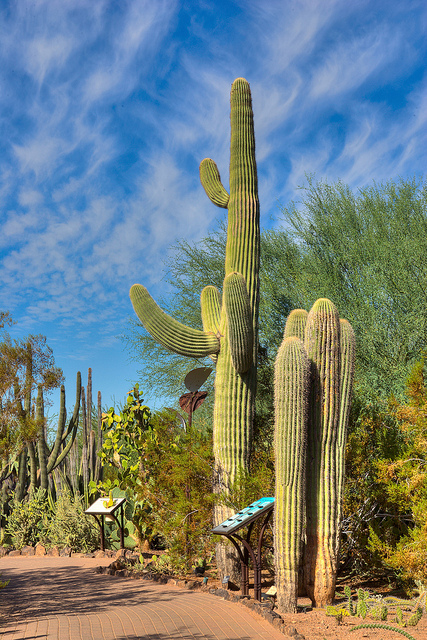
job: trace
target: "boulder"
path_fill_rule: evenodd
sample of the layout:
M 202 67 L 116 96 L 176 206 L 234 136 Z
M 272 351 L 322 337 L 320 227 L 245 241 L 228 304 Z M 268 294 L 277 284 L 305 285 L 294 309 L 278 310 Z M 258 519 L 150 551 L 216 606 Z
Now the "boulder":
M 47 555 L 53 557 L 60 557 L 60 554 L 59 549 L 57 546 L 53 546 L 47 551 Z
M 39 543 L 38 543 L 35 548 L 35 555 L 38 556 L 42 556 L 46 555 L 46 548 L 43 544 Z

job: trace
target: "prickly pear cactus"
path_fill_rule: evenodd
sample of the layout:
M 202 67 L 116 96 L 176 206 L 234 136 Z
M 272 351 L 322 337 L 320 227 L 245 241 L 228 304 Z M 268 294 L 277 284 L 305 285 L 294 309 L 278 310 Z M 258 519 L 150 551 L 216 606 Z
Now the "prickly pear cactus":
M 224 282 L 222 296 L 215 287 L 209 286 L 202 291 L 201 299 L 203 331 L 184 326 L 161 311 L 142 285 L 132 285 L 130 296 L 134 309 L 145 328 L 159 343 L 176 353 L 191 357 L 210 356 L 216 363 L 214 418 L 213 430 L 216 470 L 215 491 L 227 491 L 231 483 L 237 478 L 239 471 L 247 469 L 250 454 L 256 381 L 259 291 L 259 210 L 253 117 L 250 86 L 244 78 L 234 80 L 231 91 L 230 193 L 222 186 L 218 169 L 213 159 L 204 159 L 200 166 L 200 178 L 207 195 L 215 205 L 228 209 L 228 224 Z M 216 524 L 230 516 L 227 508 L 218 506 L 215 516 Z

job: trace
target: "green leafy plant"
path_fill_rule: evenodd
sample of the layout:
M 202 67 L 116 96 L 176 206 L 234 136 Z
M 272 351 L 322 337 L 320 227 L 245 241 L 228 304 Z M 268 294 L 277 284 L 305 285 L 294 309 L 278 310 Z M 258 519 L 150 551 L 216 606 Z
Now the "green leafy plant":
M 0 589 L 3 589 L 4 588 L 9 584 L 10 580 L 2 581 L 0 579 Z
M 407 386 L 408 402 L 403 404 L 394 401 L 389 405 L 397 423 L 400 440 L 400 449 L 376 460 L 376 482 L 382 491 L 389 507 L 388 511 L 392 516 L 387 534 L 372 524 L 370 528 L 368 547 L 380 560 L 385 567 L 393 569 L 408 591 L 412 590 L 415 580 L 420 585 L 427 585 L 427 410 L 427 388 L 425 380 L 425 363 L 423 359 L 413 367 Z

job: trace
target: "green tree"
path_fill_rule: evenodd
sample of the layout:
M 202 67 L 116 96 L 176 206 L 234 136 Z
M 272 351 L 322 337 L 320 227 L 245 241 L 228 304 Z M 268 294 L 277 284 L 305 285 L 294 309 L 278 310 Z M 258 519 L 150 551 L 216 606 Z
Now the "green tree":
M 292 204 L 282 210 L 292 239 L 301 251 L 301 262 L 295 279 L 299 298 L 306 309 L 318 297 L 326 297 L 334 301 L 342 317 L 347 318 L 355 330 L 357 343 L 356 381 L 359 389 L 372 390 L 374 394 L 386 399 L 392 394 L 403 398 L 406 379 L 411 367 L 426 344 L 427 332 L 427 182 L 400 179 L 383 184 L 373 184 L 354 193 L 341 182 L 331 185 L 309 179 L 299 205 Z
M 375 462 L 376 480 L 378 488 L 383 494 L 388 506 L 388 525 L 386 529 L 372 526 L 370 532 L 370 550 L 378 553 L 386 567 L 394 569 L 399 577 L 410 587 L 414 581 L 420 581 L 427 589 L 427 406 L 426 363 L 423 359 L 415 364 L 407 382 L 407 391 L 408 401 L 402 404 L 394 402 L 389 409 L 397 421 L 400 444 L 398 452 L 389 451 Z

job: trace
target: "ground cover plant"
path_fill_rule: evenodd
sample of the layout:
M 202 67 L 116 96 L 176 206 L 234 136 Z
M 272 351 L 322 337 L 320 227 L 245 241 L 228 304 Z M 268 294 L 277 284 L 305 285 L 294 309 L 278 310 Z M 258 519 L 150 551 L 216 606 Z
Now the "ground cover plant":
M 34 490 L 26 500 L 21 501 L 15 500 L 11 506 L 11 512 L 7 519 L 5 532 L 14 548 L 21 549 L 25 546 L 35 546 L 40 543 L 48 548 L 56 546 L 60 548 L 66 547 L 72 551 L 87 552 L 95 550 L 99 544 L 99 531 L 94 522 L 90 517 L 84 514 L 84 502 L 82 497 L 67 492 L 57 495 L 55 502 L 45 489 L 39 488 Z

